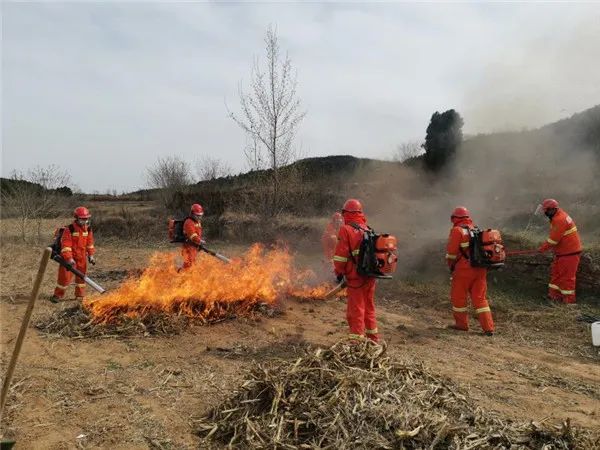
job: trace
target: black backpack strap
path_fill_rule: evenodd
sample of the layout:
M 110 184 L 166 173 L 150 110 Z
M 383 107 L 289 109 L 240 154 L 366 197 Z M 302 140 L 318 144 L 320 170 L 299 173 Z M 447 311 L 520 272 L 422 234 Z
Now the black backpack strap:
M 469 260 L 469 256 L 465 251 L 459 244 L 459 254 L 455 260 L 450 268 L 451 272 L 453 272 L 461 257 L 464 257 L 467 261 Z M 459 228 L 466 229 L 469 234 L 469 242 L 471 238 L 470 235 L 470 231 L 468 227 L 464 226 L 459 226 L 461 227 Z
M 347 225 L 349 225 L 355 229 L 361 231 L 365 232 L 366 230 L 359 225 L 353 222 L 351 222 Z M 358 264 L 358 256 L 355 257 L 352 253 L 352 249 L 350 249 L 349 252 L 349 256 L 350 258 L 357 267 Z M 359 248 L 360 250 L 360 245 Z
M 71 234 L 75 232 L 75 229 L 73 224 L 72 223 L 68 225 L 69 230 Z
M 356 223 L 352 222 L 350 222 L 349 225 L 358 230 L 365 232 L 373 232 L 373 230 L 371 227 L 367 226 L 364 227 Z
M 458 257 L 462 256 L 467 260 L 470 260 L 469 255 L 464 249 L 462 246 L 459 246 L 459 248 L 461 255 Z M 467 231 L 469 238 L 469 245 L 473 236 L 472 234 L 472 230 L 468 227 L 466 226 L 460 226 Z M 457 258 L 456 262 L 458 262 L 458 258 Z

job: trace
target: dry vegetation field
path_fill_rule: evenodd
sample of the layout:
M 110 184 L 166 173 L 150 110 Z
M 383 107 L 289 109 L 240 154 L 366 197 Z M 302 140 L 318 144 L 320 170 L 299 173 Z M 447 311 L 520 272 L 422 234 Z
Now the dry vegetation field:
M 58 311 L 73 306 L 73 300 L 56 305 L 47 301 L 55 283 L 56 265 L 52 263 L 44 281 L 43 295 L 37 303 L 8 400 L 5 435 L 17 439 L 17 448 L 56 449 L 85 448 L 126 449 L 167 449 L 206 448 L 209 444 L 197 436 L 202 416 L 232 395 L 254 365 L 278 359 L 290 360 L 303 355 L 308 347 L 331 346 L 346 335 L 345 304 L 342 300 L 304 301 L 283 298 L 275 316 L 256 315 L 205 326 L 192 324 L 171 335 L 106 336 L 102 338 L 69 338 L 40 332 L 33 324 Z M 541 301 L 542 288 L 503 287 L 507 284 L 491 275 L 491 304 L 499 332 L 492 338 L 482 336 L 474 319 L 470 333 L 458 334 L 445 328 L 451 321 L 447 279 L 438 277 L 433 282 L 415 274 L 380 283 L 377 291 L 378 317 L 389 358 L 417 363 L 423 362 L 430 372 L 449 379 L 478 406 L 509 419 L 559 424 L 568 419 L 575 426 L 600 433 L 600 354 L 591 345 L 589 325 L 576 320 L 582 314 L 600 315 L 600 306 L 589 299 L 574 306 L 550 306 Z M 11 220 L 2 220 L 0 327 L 1 360 L 3 372 L 19 328 L 43 246 L 19 243 Z M 118 286 L 129 274 L 145 267 L 154 252 L 174 250 L 156 240 L 105 238 L 98 236 L 98 265 L 90 269 L 89 274 L 110 289 Z M 320 257 L 314 246 L 296 249 L 298 263 L 308 265 Z M 214 246 L 228 255 L 238 255 L 247 245 L 217 241 Z M 48 236 L 60 221 L 44 221 Z M 441 256 L 433 255 L 429 265 L 443 265 Z M 151 212 L 141 203 L 138 212 Z

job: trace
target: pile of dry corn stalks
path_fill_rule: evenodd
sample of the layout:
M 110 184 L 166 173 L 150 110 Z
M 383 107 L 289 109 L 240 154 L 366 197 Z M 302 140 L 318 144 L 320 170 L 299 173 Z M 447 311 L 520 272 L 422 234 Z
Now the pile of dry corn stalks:
M 339 343 L 328 349 L 313 350 L 294 361 L 273 361 L 260 364 L 250 370 L 247 379 L 233 396 L 201 419 L 198 433 L 206 447 L 216 443 L 236 448 L 301 449 L 310 448 L 347 449 L 476 449 L 509 448 L 546 449 L 596 448 L 597 442 L 591 432 L 574 428 L 567 422 L 558 427 L 507 420 L 479 408 L 449 380 L 431 373 L 421 363 L 393 361 L 385 355 L 385 349 L 367 343 L 355 346 Z

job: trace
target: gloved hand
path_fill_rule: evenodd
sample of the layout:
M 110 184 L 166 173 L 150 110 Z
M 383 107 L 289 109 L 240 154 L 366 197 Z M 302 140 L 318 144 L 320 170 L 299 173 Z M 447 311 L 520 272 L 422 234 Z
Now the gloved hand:
M 88 262 L 92 264 L 93 265 L 97 264 L 96 263 L 95 257 L 91 255 L 88 255 Z
M 336 277 L 337 283 L 341 283 L 343 281 L 344 277 L 344 275 L 342 274 L 338 274 Z

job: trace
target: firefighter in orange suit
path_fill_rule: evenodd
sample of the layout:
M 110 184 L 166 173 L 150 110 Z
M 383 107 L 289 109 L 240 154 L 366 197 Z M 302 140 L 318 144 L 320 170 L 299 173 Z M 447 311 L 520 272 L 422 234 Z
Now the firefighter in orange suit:
M 321 242 L 324 254 L 326 261 L 330 264 L 334 255 L 335 249 L 337 242 L 338 233 L 340 229 L 344 222 L 342 215 L 338 212 L 333 214 L 330 223 L 329 221 L 321 237 Z
M 345 277 L 347 284 L 347 320 L 349 327 L 349 339 L 358 340 L 366 337 L 375 342 L 379 341 L 374 302 L 375 284 L 375 278 L 359 275 L 356 270 L 356 261 L 363 236 L 363 232 L 350 225 L 353 224 L 364 227 L 368 224 L 359 200 L 350 199 L 345 202 L 342 211 L 344 223 L 339 230 L 338 239 L 333 258 L 335 273 L 339 283 Z
M 87 208 L 81 206 L 74 209 L 74 222 L 70 225 L 65 227 L 60 241 L 61 255 L 66 261 L 84 274 L 86 274 L 87 266 L 87 262 L 95 264 L 94 252 L 95 253 L 93 232 L 90 226 L 90 222 L 91 214 Z M 73 274 L 62 266 L 59 266 L 58 273 L 58 279 L 54 294 L 50 301 L 55 302 L 60 301 L 64 296 L 67 288 L 71 282 Z M 85 293 L 85 283 L 83 279 L 76 277 L 76 283 L 75 292 L 76 300 L 83 300 Z
M 452 273 L 450 293 L 455 324 L 451 328 L 468 332 L 468 314 L 467 297 L 470 296 L 472 304 L 484 333 L 489 336 L 493 335 L 494 329 L 494 324 L 490 308 L 486 297 L 487 285 L 487 269 L 471 267 L 469 260 L 469 248 L 470 238 L 469 229 L 474 228 L 469 211 L 464 207 L 456 207 L 451 216 L 452 227 L 448 238 L 446 259 Z
M 539 207 L 550 220 L 550 232 L 546 242 L 538 249 L 542 253 L 552 249 L 554 253 L 554 259 L 552 264 L 548 295 L 551 300 L 567 303 L 576 303 L 576 275 L 582 250 L 582 246 L 575 222 L 559 205 L 555 199 L 546 199 Z
M 186 269 L 191 267 L 195 263 L 198 252 L 198 247 L 202 242 L 202 229 L 201 222 L 204 212 L 202 206 L 199 204 L 193 204 L 190 211 L 190 215 L 185 219 L 183 226 L 183 232 L 186 239 L 182 246 L 183 268 Z

